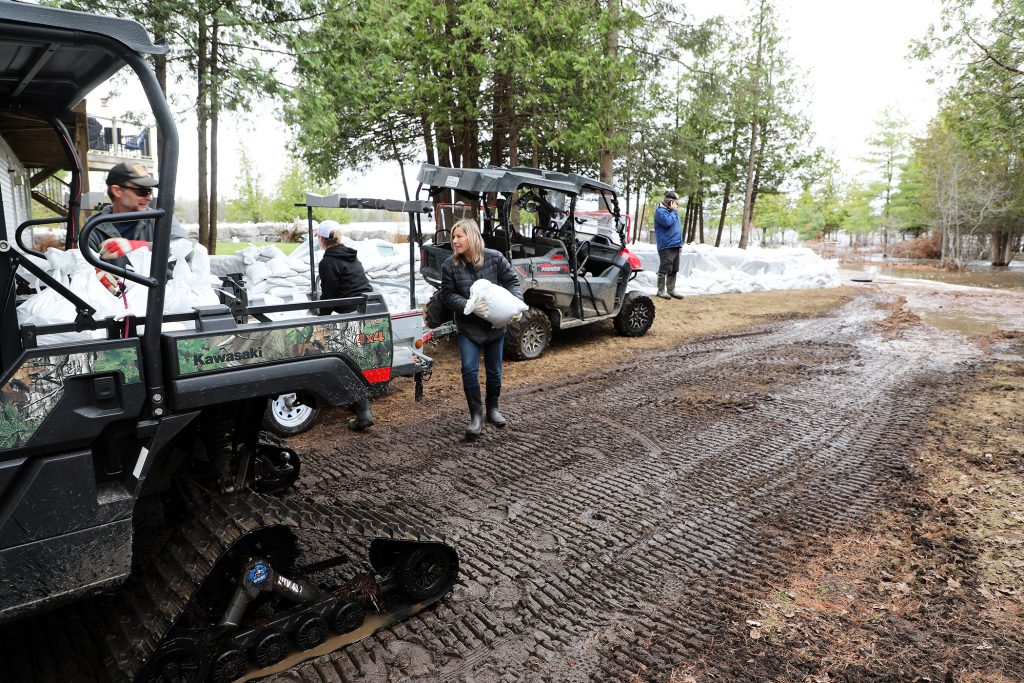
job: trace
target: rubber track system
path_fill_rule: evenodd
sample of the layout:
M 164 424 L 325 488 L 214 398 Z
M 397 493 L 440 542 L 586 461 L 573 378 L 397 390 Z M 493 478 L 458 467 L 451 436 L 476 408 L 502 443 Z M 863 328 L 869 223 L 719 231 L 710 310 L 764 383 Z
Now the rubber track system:
M 175 528 L 167 542 L 114 593 L 5 628 L 0 634 L 0 679 L 29 683 L 67 680 L 112 683 L 134 682 L 148 659 L 174 627 L 221 557 L 249 535 L 275 528 L 343 536 L 367 543 L 377 540 L 441 545 L 450 550 L 456 563 L 448 586 L 435 597 L 389 609 L 392 619 L 377 620 L 376 631 L 415 614 L 448 594 L 457 577 L 457 553 L 447 539 L 404 517 L 377 514 L 366 510 L 249 493 L 242 496 L 205 501 L 207 508 L 190 516 L 189 521 Z M 260 672 L 249 671 L 247 679 L 260 678 Z

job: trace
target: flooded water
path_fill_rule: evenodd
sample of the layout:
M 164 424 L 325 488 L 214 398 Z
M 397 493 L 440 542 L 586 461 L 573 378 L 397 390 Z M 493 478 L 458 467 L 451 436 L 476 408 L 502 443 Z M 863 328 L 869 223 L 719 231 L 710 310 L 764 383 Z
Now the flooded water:
M 1024 262 L 1014 260 L 1009 267 L 993 267 L 986 262 L 971 262 L 961 271 L 943 270 L 935 267 L 936 261 L 899 261 L 891 260 L 863 267 L 866 276 L 879 275 L 904 279 L 917 279 L 935 281 L 964 286 L 1009 290 L 1024 290 Z
M 970 264 L 967 269 L 958 272 L 944 271 L 919 263 L 869 265 L 862 268 L 841 271 L 841 279 L 846 283 L 879 288 L 905 298 L 907 307 L 921 318 L 922 323 L 940 330 L 954 332 L 967 336 L 984 335 L 1011 330 L 1024 330 L 1024 263 L 1016 263 L 1008 268 L 993 268 L 986 263 Z

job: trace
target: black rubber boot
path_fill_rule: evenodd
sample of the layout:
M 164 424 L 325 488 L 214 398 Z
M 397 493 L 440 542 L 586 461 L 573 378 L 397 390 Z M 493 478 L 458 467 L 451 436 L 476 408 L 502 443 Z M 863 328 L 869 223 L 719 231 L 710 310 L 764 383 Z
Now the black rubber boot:
M 498 409 L 499 399 L 501 391 L 501 385 L 488 384 L 486 398 L 486 419 L 497 427 L 502 428 L 506 427 L 507 422 Z
M 363 431 L 374 425 L 374 420 L 371 411 L 370 403 L 368 399 L 363 399 L 350 405 L 356 416 L 347 422 L 347 426 L 350 430 L 357 431 Z
M 484 418 L 483 406 L 481 400 L 480 386 L 476 386 L 471 389 L 465 389 L 466 396 L 470 412 L 471 419 L 466 429 L 465 434 L 467 440 L 472 440 L 478 437 L 482 433 Z

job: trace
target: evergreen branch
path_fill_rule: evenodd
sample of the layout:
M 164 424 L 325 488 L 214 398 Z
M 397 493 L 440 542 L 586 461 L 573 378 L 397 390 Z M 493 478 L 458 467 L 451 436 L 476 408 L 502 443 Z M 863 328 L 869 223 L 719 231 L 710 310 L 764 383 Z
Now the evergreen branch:
M 991 52 L 987 47 L 978 41 L 971 35 L 969 31 L 965 30 L 965 34 L 971 42 L 975 44 L 985 55 L 987 58 L 1001 68 L 1009 72 L 1024 75 L 1024 73 L 1021 69 L 1010 66 L 1004 63 L 994 55 Z

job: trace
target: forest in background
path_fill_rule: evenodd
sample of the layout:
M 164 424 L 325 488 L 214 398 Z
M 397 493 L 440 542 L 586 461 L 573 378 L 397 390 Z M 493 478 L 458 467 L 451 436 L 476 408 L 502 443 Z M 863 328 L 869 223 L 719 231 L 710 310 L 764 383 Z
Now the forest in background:
M 153 61 L 160 82 L 189 86 L 197 119 L 200 241 L 214 248 L 222 202 L 233 220 L 264 219 L 289 202 L 286 181 L 269 197 L 260 186 L 260 174 L 249 166 L 225 193 L 218 177 L 219 125 L 224 116 L 275 103 L 292 134 L 293 172 L 327 187 L 341 172 L 393 161 L 404 167 L 422 160 L 450 166 L 526 165 L 595 176 L 618 187 L 635 224 L 648 223 L 653 205 L 667 188 L 679 191 L 687 239 L 719 245 L 726 224 L 739 225 L 741 248 L 790 229 L 806 240 L 834 240 L 842 233 L 854 242 L 879 242 L 884 253 L 907 237 L 918 238 L 950 265 L 983 255 L 999 266 L 1024 248 L 1021 166 L 1024 0 L 996 0 L 981 13 L 973 0 L 943 0 L 941 19 L 911 49 L 952 85 L 924 135 L 912 137 L 899 111 L 881 111 L 868 147 L 871 173 L 849 178 L 829 151 L 815 146 L 805 109 L 806 87 L 787 53 L 787 39 L 772 0 L 748 0 L 746 16 L 734 22 L 718 17 L 698 23 L 688 19 L 684 4 L 652 0 L 406 0 L 284 0 L 153 0 L 143 5 L 122 1 L 58 0 L 58 6 L 135 18 L 172 49 Z

